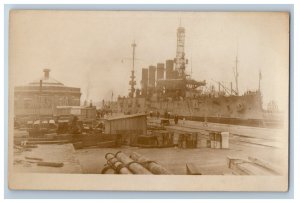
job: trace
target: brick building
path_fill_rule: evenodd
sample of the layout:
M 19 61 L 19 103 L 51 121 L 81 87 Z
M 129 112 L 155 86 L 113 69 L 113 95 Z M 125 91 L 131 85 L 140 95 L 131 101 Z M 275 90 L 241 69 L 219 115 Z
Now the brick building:
M 44 73 L 43 77 L 28 84 L 24 86 L 14 86 L 14 114 L 16 118 L 21 117 L 30 117 L 37 118 L 43 116 L 56 116 L 57 106 L 80 106 L 80 99 L 81 95 L 80 88 L 70 87 L 66 86 L 62 83 L 54 79 L 49 75 L 51 69 L 43 69 Z

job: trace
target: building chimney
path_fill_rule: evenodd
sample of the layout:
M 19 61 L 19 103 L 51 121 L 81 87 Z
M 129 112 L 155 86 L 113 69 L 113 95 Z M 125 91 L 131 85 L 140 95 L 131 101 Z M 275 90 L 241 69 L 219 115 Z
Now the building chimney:
M 49 75 L 50 69 L 45 69 L 43 70 L 44 74 L 44 79 L 47 79 L 45 80 L 49 79 Z

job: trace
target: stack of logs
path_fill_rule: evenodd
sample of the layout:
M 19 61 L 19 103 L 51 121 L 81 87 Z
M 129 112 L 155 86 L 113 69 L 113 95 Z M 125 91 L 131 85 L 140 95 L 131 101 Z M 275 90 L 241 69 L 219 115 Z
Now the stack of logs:
M 101 173 L 104 174 L 108 173 L 121 174 L 137 174 L 150 175 L 154 174 L 159 175 L 167 175 L 171 174 L 169 171 L 159 164 L 154 161 L 152 161 L 141 155 L 135 152 L 134 152 L 130 154 L 132 155 L 128 156 L 124 153 L 120 151 L 114 154 L 112 153 L 107 153 L 105 156 L 107 162 L 106 166 L 102 169 Z

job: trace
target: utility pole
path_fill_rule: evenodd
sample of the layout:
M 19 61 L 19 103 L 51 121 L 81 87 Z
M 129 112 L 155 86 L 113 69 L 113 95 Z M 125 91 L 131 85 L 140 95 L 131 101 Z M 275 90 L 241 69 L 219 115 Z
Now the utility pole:
M 259 88 L 258 89 L 260 93 L 261 90 L 261 81 L 262 77 L 261 70 L 259 70 Z
M 39 95 L 39 104 L 38 115 L 39 119 L 38 117 L 39 120 L 41 116 L 41 107 L 42 103 L 41 105 L 42 99 L 42 92 L 43 80 L 40 80 Z

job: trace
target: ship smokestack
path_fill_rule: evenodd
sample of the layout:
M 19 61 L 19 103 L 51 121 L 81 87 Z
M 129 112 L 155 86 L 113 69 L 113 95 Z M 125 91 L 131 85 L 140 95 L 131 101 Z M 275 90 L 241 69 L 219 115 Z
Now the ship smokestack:
M 51 70 L 49 69 L 45 69 L 43 70 L 44 74 L 44 79 L 48 80 L 49 78 L 49 74 Z
M 142 71 L 142 75 L 141 88 L 142 94 L 143 96 L 147 96 L 148 84 L 148 70 L 147 68 L 143 68 Z
M 165 79 L 164 78 L 164 63 L 158 63 L 157 66 L 157 78 L 156 76 L 157 80 Z
M 173 71 L 174 61 L 172 60 L 167 60 L 166 63 L 166 79 L 172 79 L 173 75 Z
M 149 66 L 149 87 L 153 88 L 155 87 L 155 83 L 156 77 L 155 78 L 156 72 L 156 66 Z

